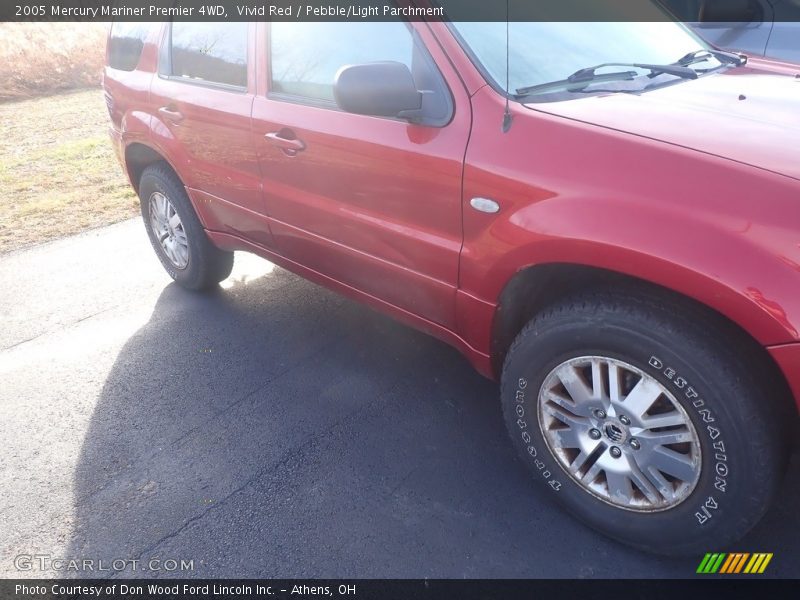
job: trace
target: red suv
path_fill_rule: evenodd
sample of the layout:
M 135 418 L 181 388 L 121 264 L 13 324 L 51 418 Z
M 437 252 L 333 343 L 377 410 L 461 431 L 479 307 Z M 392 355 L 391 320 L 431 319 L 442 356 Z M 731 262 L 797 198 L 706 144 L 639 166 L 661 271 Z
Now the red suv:
M 800 389 L 800 82 L 786 66 L 717 51 L 680 24 L 652 23 L 509 23 L 462 23 L 424 22 L 115 24 L 110 34 L 104 84 L 114 147 L 141 201 L 142 216 L 154 250 L 171 278 L 191 290 L 211 288 L 230 274 L 235 251 L 249 251 L 436 336 L 458 348 L 480 372 L 501 382 L 501 405 L 512 441 L 537 481 L 574 515 L 609 536 L 650 552 L 685 553 L 721 548 L 744 535 L 763 515 L 777 491 L 790 453 Z

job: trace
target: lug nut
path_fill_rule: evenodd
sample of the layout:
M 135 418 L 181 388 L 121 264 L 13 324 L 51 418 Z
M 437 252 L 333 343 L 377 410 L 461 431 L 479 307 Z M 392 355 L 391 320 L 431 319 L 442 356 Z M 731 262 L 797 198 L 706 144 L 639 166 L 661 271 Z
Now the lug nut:
M 599 409 L 594 412 L 595 416 L 599 419 L 605 419 L 606 417 L 607 416 L 605 411 Z
M 623 415 L 619 417 L 620 422 L 625 425 L 630 425 L 630 419 L 627 417 Z
M 636 439 L 634 438 L 630 440 L 630 444 L 631 448 L 635 450 L 639 450 L 641 447 L 640 442 Z
M 617 447 L 616 446 L 612 446 L 610 450 L 610 453 L 613 458 L 619 458 L 622 454 L 621 450 Z
M 595 440 L 600 439 L 601 435 L 601 432 L 597 429 L 594 428 L 589 431 L 589 437 Z

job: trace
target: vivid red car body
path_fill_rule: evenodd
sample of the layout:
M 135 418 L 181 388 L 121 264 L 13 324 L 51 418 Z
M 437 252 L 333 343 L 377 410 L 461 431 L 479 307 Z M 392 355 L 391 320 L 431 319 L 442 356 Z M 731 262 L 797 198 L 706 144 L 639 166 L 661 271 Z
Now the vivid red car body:
M 528 321 L 567 295 L 619 283 L 706 313 L 748 344 L 793 419 L 800 394 L 800 84 L 793 67 L 756 60 L 641 94 L 599 93 L 575 100 L 534 103 L 507 101 L 447 23 L 409 23 L 446 84 L 453 105 L 446 125 L 434 126 L 293 102 L 270 89 L 268 23 L 248 24 L 247 86 L 237 91 L 159 76 L 159 56 L 169 36 L 168 24 L 150 29 L 134 70 L 106 69 L 104 81 L 116 151 L 137 191 L 147 166 L 164 163 L 180 179 L 211 244 L 224 251 L 246 250 L 415 326 L 457 347 L 482 374 L 499 379 L 512 342 Z M 696 498 L 687 519 L 708 528 L 721 513 L 708 506 L 721 503 L 733 484 L 723 476 L 711 501 Z M 614 492 L 610 481 L 590 487 L 606 509 L 622 497 Z M 665 389 L 682 374 L 654 355 Z M 631 507 L 647 506 L 647 485 L 633 481 Z M 669 551 L 701 547 L 673 540 L 651 549 Z M 713 416 L 698 408 L 695 429 L 713 426 Z M 729 449 L 709 446 L 702 454 L 730 454 Z M 554 490 L 569 479 L 544 477 Z M 609 534 L 632 543 L 626 535 L 607 528 Z M 502 127 L 508 109 L 511 127 Z M 720 534 L 723 545 L 734 538 Z

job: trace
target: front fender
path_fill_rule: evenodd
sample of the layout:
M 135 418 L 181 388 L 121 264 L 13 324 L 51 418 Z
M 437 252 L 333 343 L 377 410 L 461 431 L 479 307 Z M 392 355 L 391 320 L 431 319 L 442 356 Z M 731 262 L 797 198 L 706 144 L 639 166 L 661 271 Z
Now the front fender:
M 502 292 L 516 273 L 533 265 L 567 263 L 610 270 L 665 287 L 699 301 L 736 322 L 763 346 L 800 341 L 800 314 L 800 183 L 796 179 L 693 149 L 512 104 L 513 126 L 504 133 L 497 125 L 503 120 L 504 103 L 498 95 L 485 88 L 472 98 L 475 117 L 466 158 L 463 192 L 464 239 L 460 272 L 460 290 L 465 298 L 486 308 L 480 319 L 472 319 L 467 338 L 478 348 L 490 347 L 491 317 L 485 315 L 499 304 Z M 470 207 L 471 198 L 492 197 L 501 208 L 490 216 Z M 588 107 L 601 111 L 607 99 L 598 98 Z
M 767 228 L 733 217 L 725 218 L 700 209 L 689 214 L 674 205 L 644 205 L 631 199 L 605 199 L 559 196 L 530 204 L 495 222 L 465 247 L 462 275 L 462 288 L 478 298 L 497 303 L 504 288 L 517 272 L 532 266 L 555 263 L 581 265 L 617 272 L 668 288 L 703 303 L 737 323 L 764 346 L 800 341 L 800 303 L 796 292 L 800 287 L 800 258 L 794 230 L 778 228 Z M 470 248 L 491 248 L 489 253 L 470 252 Z

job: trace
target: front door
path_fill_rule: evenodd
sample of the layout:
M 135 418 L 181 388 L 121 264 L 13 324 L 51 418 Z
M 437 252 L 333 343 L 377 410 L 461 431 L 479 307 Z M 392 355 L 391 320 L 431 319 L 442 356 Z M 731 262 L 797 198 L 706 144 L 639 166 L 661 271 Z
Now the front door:
M 268 57 L 264 71 L 266 93 L 256 97 L 253 109 L 254 138 L 258 141 L 266 211 L 279 253 L 338 281 L 445 327 L 453 327 L 459 256 L 462 241 L 461 192 L 463 159 L 470 128 L 469 99 L 425 24 L 398 22 L 376 23 L 274 23 L 262 25 L 266 33 L 261 51 Z M 332 92 L 336 72 L 344 65 L 390 60 L 407 64 L 418 87 L 438 94 L 437 115 L 426 124 L 347 113 L 338 109 Z

